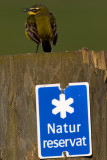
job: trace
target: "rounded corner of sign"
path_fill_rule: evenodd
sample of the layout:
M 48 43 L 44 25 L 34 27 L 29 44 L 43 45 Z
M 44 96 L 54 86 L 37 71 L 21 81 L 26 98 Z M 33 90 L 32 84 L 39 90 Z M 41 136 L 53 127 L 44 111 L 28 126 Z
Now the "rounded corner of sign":
M 40 87 L 40 85 L 36 85 L 35 88 L 35 92 L 37 92 Z
M 88 88 L 89 86 L 89 82 L 84 82 L 84 83 Z
M 88 153 L 84 156 L 88 156 L 88 157 L 92 156 L 92 147 L 89 152 L 90 153 Z
M 90 158 L 92 155 L 91 151 L 90 153 L 85 155 L 85 156 Z
M 45 159 L 45 157 L 44 157 L 40 154 L 38 154 L 38 157 L 41 159 Z
M 92 147 L 88 155 L 88 156 L 92 156 Z

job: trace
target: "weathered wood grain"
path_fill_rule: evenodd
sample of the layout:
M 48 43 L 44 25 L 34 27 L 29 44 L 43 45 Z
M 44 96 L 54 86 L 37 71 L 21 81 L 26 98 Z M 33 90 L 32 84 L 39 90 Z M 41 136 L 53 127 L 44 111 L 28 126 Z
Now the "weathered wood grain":
M 92 143 L 93 153 L 92 157 L 70 158 L 68 160 L 72 159 L 75 160 L 107 160 L 107 53 L 103 52 L 104 51 L 98 52 L 81 50 L 83 51 L 79 51 L 70 53 L 30 54 L 23 55 L 5 56 L 1 56 L 0 59 L 0 156 L 1 160 L 38 160 L 37 149 L 37 140 L 36 117 L 36 110 L 35 89 L 35 85 L 40 84 L 46 84 L 61 83 L 61 87 L 65 88 L 69 83 L 74 82 L 89 82 L 90 86 L 91 113 L 92 131 Z

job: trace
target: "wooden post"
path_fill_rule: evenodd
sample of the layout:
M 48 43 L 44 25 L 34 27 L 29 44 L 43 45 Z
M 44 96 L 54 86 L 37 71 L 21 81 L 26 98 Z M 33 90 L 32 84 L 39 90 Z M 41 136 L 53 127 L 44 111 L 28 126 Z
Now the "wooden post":
M 83 51 L 79 51 L 70 53 L 51 53 L 18 55 L 10 56 L 1 56 L 0 59 L 0 156 L 1 160 L 38 160 L 37 145 L 37 137 L 36 114 L 35 86 L 35 85 L 40 84 L 47 84 L 60 83 L 61 87 L 65 88 L 69 83 L 74 82 L 89 82 L 90 88 L 91 112 L 92 139 L 93 156 L 91 157 L 68 158 L 68 159 L 79 160 L 88 160 L 86 159 L 95 160 L 107 160 L 107 53 L 103 52 L 104 51 L 98 52 L 82 50 Z

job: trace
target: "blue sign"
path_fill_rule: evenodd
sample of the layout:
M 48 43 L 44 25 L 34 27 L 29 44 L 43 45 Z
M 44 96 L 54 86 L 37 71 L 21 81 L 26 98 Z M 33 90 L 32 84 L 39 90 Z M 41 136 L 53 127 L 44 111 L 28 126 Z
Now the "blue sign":
M 82 83 L 70 83 L 68 87 L 62 93 L 60 88 L 60 84 L 56 84 L 38 85 L 36 87 L 36 100 L 37 120 L 38 142 L 38 150 L 39 158 L 43 159 L 44 158 L 53 158 L 64 157 L 64 152 L 66 152 L 66 155 L 69 157 L 89 156 L 92 154 L 91 137 L 90 116 L 90 111 L 89 90 L 89 84 L 86 82 Z

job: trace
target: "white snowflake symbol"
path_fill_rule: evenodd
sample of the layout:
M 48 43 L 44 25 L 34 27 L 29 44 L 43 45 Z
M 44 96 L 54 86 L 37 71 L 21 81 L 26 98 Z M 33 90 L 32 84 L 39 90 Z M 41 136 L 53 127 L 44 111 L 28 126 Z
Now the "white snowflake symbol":
M 56 115 L 57 114 L 60 112 L 60 118 L 64 119 L 65 117 L 66 119 L 66 112 L 70 113 L 71 115 L 74 111 L 74 108 L 70 106 L 68 106 L 74 102 L 73 98 L 68 98 L 70 99 L 65 100 L 65 94 L 60 94 L 59 96 L 59 100 L 55 99 L 52 100 L 52 104 L 57 107 L 53 109 L 52 112 L 52 113 Z

